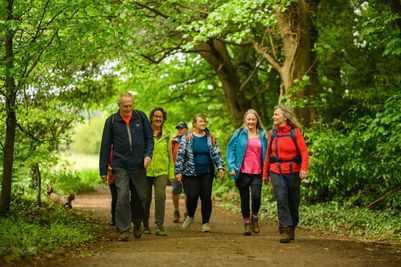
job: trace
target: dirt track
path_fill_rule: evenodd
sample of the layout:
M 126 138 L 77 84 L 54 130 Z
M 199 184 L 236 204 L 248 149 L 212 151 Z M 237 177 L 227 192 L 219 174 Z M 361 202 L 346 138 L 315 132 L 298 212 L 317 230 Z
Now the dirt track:
M 171 187 L 167 187 L 166 220 L 165 225 L 168 236 L 162 237 L 154 235 L 143 235 L 141 239 L 137 240 L 132 237 L 129 242 L 118 242 L 114 227 L 110 227 L 103 241 L 99 241 L 96 246 L 90 252 L 90 257 L 75 253 L 66 257 L 59 257 L 41 264 L 48 266 L 151 266 L 177 267 L 182 266 L 309 266 L 401 266 L 401 247 L 342 239 L 331 236 L 318 236 L 307 231 L 301 230 L 297 231 L 296 241 L 289 244 L 279 244 L 278 235 L 273 224 L 266 221 L 261 222 L 261 234 L 249 236 L 242 236 L 243 226 L 241 215 L 214 207 L 210 223 L 213 230 L 209 233 L 201 233 L 200 213 L 195 215 L 195 222 L 189 231 L 181 229 L 181 224 L 172 224 L 172 204 L 170 196 Z M 100 192 L 78 195 L 73 208 L 91 211 L 105 224 L 109 223 L 110 195 L 107 188 L 103 188 Z

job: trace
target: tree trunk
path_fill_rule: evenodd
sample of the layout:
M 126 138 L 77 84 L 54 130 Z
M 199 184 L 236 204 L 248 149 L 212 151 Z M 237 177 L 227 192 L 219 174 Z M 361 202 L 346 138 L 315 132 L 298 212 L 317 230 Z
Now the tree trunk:
M 310 7 L 305 1 L 296 1 L 284 12 L 278 12 L 279 28 L 283 43 L 285 58 L 283 65 L 279 72 L 283 85 L 281 97 L 291 95 L 290 89 L 294 86 L 294 80 L 301 80 L 307 74 L 310 79 L 310 84 L 295 93 L 296 99 L 303 100 L 304 98 L 313 100 L 316 93 L 317 79 L 314 64 L 315 57 L 312 51 L 313 43 L 311 34 L 313 26 L 310 17 Z M 306 107 L 304 108 L 297 108 L 297 116 L 307 125 L 315 119 L 316 113 L 312 107 Z
M 8 212 L 10 207 L 11 197 L 12 172 L 13 166 L 14 146 L 15 140 L 16 118 L 15 106 L 16 100 L 16 90 L 15 81 L 13 75 L 13 33 L 11 29 L 7 27 L 5 39 L 5 49 L 6 75 L 5 79 L 6 97 L 6 111 L 7 115 L 6 120 L 6 131 L 5 142 L 3 150 L 3 172 L 2 187 L 0 199 L 0 214 L 4 214 Z M 8 12 L 7 21 L 13 20 L 12 14 L 13 8 L 13 0 L 8 0 L 8 4 L 7 8 Z
M 392 12 L 393 12 L 399 16 L 396 20 L 396 24 L 400 31 L 400 36 L 401 34 L 401 5 L 400 0 L 389 0 L 389 4 L 391 8 Z
M 38 163 L 33 163 L 31 166 L 31 174 L 32 180 L 37 186 L 37 202 L 38 206 L 41 206 L 41 177 L 39 165 Z
M 221 41 L 214 39 L 212 39 L 206 43 L 199 44 L 196 48 L 198 52 L 211 66 L 221 82 L 226 98 L 228 108 L 236 124 L 242 123 L 243 115 L 250 106 L 246 98 L 240 90 L 241 84 L 235 68 L 233 65 L 225 44 Z

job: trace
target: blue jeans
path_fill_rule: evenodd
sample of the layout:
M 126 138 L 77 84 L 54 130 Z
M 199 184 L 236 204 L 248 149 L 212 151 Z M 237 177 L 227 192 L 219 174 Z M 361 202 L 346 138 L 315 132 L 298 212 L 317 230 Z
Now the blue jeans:
M 283 180 L 281 180 L 280 175 L 273 172 L 269 172 L 271 182 L 275 193 L 277 204 L 278 215 L 279 223 L 279 231 L 282 232 L 286 228 L 294 228 L 298 225 L 299 219 L 300 190 L 300 182 L 299 173 L 285 174 L 282 175 Z
M 113 173 L 115 176 L 115 183 L 117 191 L 117 199 L 115 219 L 116 221 L 116 227 L 119 232 L 125 232 L 131 228 L 131 221 L 135 224 L 141 224 L 145 216 L 145 203 L 147 186 L 146 169 L 138 170 L 117 168 L 113 168 Z M 129 189 L 131 184 L 131 190 Z

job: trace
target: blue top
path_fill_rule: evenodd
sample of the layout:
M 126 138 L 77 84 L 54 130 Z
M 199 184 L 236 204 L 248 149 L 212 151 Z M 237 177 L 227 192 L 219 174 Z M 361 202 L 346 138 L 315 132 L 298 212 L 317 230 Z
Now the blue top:
M 194 135 L 193 136 L 193 152 L 194 156 L 195 168 L 197 174 L 202 174 L 209 173 L 209 168 L 210 164 L 209 157 L 210 152 L 207 143 L 206 135 L 202 137 L 198 137 Z
M 235 169 L 236 175 L 231 177 L 236 180 L 239 174 L 241 167 L 243 163 L 243 160 L 248 143 L 248 129 L 243 127 L 237 129 L 230 141 L 227 147 L 226 155 L 226 159 L 228 164 L 228 171 L 230 172 Z M 258 129 L 262 146 L 262 156 L 261 160 L 262 164 L 262 171 L 263 169 L 263 165 L 265 160 L 267 144 L 268 142 L 266 132 L 264 129 Z

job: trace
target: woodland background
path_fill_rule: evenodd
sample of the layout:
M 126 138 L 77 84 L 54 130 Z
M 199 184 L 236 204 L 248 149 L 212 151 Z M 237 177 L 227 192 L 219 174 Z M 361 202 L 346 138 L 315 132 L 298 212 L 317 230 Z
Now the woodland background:
M 135 108 L 149 112 L 154 106 L 164 106 L 168 112 L 167 127 L 173 130 L 178 121 L 190 122 L 192 115 L 201 111 L 208 116 L 210 129 L 215 133 L 223 154 L 232 133 L 240 126 L 244 112 L 250 108 L 257 109 L 267 129 L 271 127 L 273 107 L 279 102 L 292 106 L 303 123 L 310 154 L 309 178 L 303 187 L 303 201 L 310 205 L 330 202 L 343 207 L 359 207 L 397 214 L 401 209 L 401 45 L 401 0 L 337 0 L 327 1 L 309 0 L 237 0 L 233 1 L 181 0 L 152 1 L 88 0 L 2 0 L 0 6 L 0 109 L 1 183 L 0 214 L 7 215 L 13 203 L 27 195 L 34 195 L 39 206 L 45 191 L 44 184 L 51 183 L 61 191 L 82 190 L 79 176 L 61 167 L 60 153 L 75 147 L 79 152 L 97 154 L 104 118 L 117 110 L 116 99 L 118 94 L 127 90 L 135 93 Z M 71 145 L 71 138 L 79 123 L 90 123 L 81 127 L 76 142 Z M 235 190 L 233 183 L 226 179 L 225 190 Z

